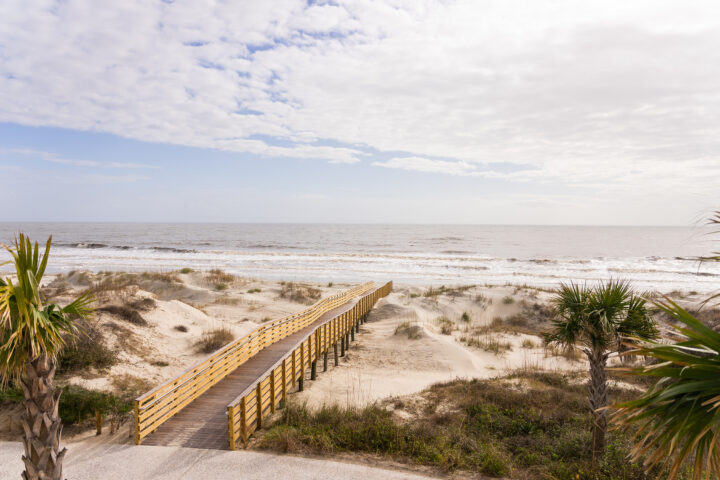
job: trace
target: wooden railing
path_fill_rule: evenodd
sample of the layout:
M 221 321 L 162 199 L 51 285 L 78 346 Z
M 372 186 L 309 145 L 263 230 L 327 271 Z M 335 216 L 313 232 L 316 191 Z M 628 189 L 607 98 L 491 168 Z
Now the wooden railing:
M 134 442 L 139 445 L 145 437 L 154 432 L 158 427 L 228 375 L 262 349 L 315 322 L 321 315 L 346 303 L 353 298 L 373 289 L 373 283 L 369 282 L 324 299 L 308 308 L 296 313 L 265 324 L 245 336 L 235 340 L 212 354 L 202 361 L 176 377 L 136 399 L 134 403 Z
M 241 440 L 246 445 L 249 437 L 254 431 L 262 427 L 263 418 L 274 412 L 279 405 L 286 400 L 287 394 L 296 382 L 301 390 L 305 373 L 310 367 L 312 380 L 316 374 L 318 361 L 323 354 L 324 370 L 327 370 L 328 354 L 330 348 L 334 348 L 334 362 L 338 364 L 338 341 L 343 354 L 347 347 L 351 334 L 354 340 L 354 333 L 377 301 L 392 292 L 392 281 L 383 286 L 366 293 L 351 307 L 318 326 L 297 344 L 281 359 L 259 376 L 256 382 L 249 386 L 227 406 L 229 448 L 234 451 Z

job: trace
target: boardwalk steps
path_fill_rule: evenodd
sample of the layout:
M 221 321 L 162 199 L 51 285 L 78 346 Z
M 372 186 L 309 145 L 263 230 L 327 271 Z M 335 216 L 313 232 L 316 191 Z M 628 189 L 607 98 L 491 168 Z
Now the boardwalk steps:
M 246 336 L 232 342 L 177 377 L 136 399 L 134 406 L 134 438 L 136 444 L 144 443 L 152 445 L 177 445 L 201 448 L 236 448 L 241 441 L 244 445 L 252 433 L 262 427 L 262 420 L 276 409 L 295 385 L 302 390 L 306 370 L 311 369 L 311 379 L 317 374 L 317 364 L 321 357 L 326 371 L 330 349 L 337 365 L 338 348 L 343 354 L 351 338 L 376 302 L 392 290 L 392 281 L 378 288 L 371 283 L 364 284 L 327 298 L 300 312 L 265 324 Z

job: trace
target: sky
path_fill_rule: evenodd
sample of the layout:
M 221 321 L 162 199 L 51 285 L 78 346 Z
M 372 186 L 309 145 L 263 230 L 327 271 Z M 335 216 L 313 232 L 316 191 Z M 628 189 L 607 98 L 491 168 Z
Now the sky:
M 439 0 L 259 1 L 169 1 L 125 0 L 121 2 L 6 0 L 0 3 L 0 187 L 6 208 L 0 210 L 0 221 L 288 222 L 639 225 L 690 225 L 720 203 L 720 7 L 716 1 Z

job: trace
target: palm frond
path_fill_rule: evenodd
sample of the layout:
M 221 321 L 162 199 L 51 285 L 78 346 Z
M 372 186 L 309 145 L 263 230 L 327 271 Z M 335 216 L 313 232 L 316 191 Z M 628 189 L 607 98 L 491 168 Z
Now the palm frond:
M 14 248 L 4 246 L 12 256 L 17 276 L 15 284 L 10 279 L 0 280 L 0 381 L 4 382 L 19 375 L 27 362 L 41 355 L 55 357 L 64 344 L 63 334 L 74 331 L 74 316 L 86 317 L 92 314 L 93 297 L 88 291 L 63 308 L 54 304 L 42 305 L 39 285 L 47 267 L 52 237 L 48 238 L 44 252 L 40 255 L 40 248 L 37 242 L 33 244 L 27 236 L 21 233 L 15 240 Z
M 637 354 L 655 358 L 658 364 L 626 369 L 629 374 L 661 378 L 648 392 L 638 399 L 614 406 L 612 420 L 616 426 L 634 426 L 636 444 L 631 453 L 635 461 L 645 458 L 645 464 L 648 470 L 659 464 L 666 468 L 670 479 L 676 478 L 684 465 L 692 455 L 695 459 L 693 465 L 693 479 L 720 478 L 720 449 L 718 443 L 720 436 L 720 359 L 720 333 L 713 331 L 671 300 L 667 299 L 657 303 L 658 307 L 679 323 L 675 328 L 687 337 L 686 341 L 675 344 L 666 344 L 638 339 Z

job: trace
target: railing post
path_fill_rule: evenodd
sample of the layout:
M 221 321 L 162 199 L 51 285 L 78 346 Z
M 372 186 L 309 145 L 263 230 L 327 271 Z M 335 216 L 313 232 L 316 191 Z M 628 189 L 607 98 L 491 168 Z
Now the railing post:
M 140 431 L 140 403 L 137 399 L 134 402 L 134 420 L 135 418 L 134 427 L 134 438 L 136 446 L 141 444 Z
M 282 393 L 281 391 L 283 405 L 287 404 L 286 403 L 287 382 L 286 373 L 286 360 L 288 359 L 283 359 L 282 368 L 282 380 L 283 384 L 282 389 Z
M 257 424 L 257 428 L 258 430 L 262 428 L 262 415 L 263 411 L 262 402 L 262 395 L 261 382 L 258 382 L 256 390 L 257 394 L 257 398 L 256 402 L 257 406 L 256 408 Z
M 276 400 L 275 387 L 275 370 L 273 369 L 270 373 L 270 385 L 271 413 L 275 413 L 275 404 Z
M 230 450 L 236 450 L 236 443 L 234 423 L 235 411 L 235 407 L 231 405 L 227 408 L 228 422 L 228 432 L 229 446 Z
M 240 406 L 241 408 L 241 433 L 243 440 L 244 446 L 247 446 L 247 414 L 246 401 L 246 397 L 242 397 Z

